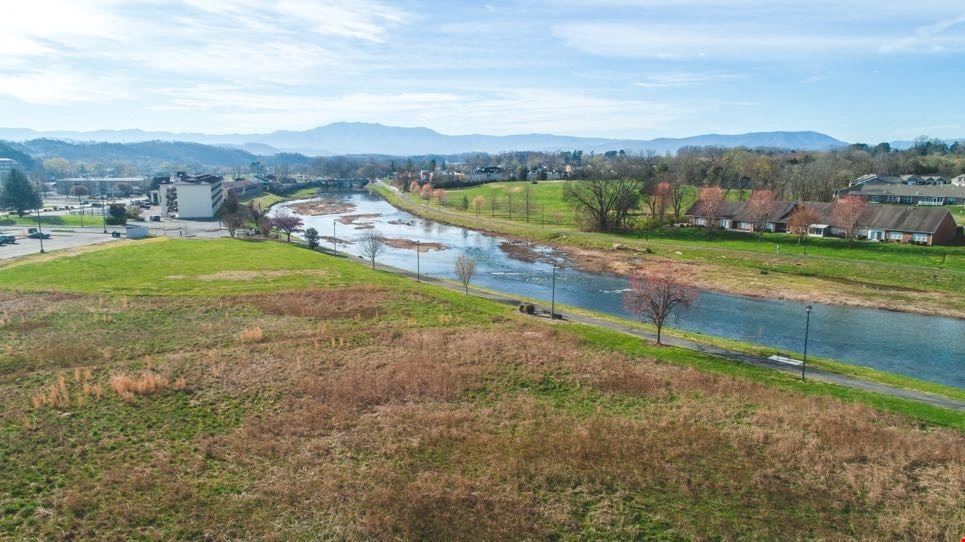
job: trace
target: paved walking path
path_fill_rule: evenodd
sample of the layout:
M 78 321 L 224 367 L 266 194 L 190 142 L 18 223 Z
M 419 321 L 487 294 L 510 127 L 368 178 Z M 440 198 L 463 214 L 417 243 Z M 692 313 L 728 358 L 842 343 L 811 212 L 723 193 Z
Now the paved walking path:
M 958 400 L 924 392 L 891 386 L 818 368 L 806 367 L 807 378 L 919 402 L 939 407 L 965 412 L 965 402 Z M 668 345 L 768 368 L 792 374 L 800 374 L 800 368 L 777 361 L 687 339 L 664 335 L 661 340 Z M 565 314 L 565 321 L 577 322 L 626 333 L 643 339 L 655 341 L 656 333 L 609 320 L 580 314 Z M 477 296 L 517 307 L 522 301 L 507 295 L 470 288 Z M 422 275 L 421 281 L 462 292 L 462 286 L 451 281 Z M 377 265 L 379 269 L 416 278 L 416 273 L 389 266 Z M 542 311 L 545 307 L 537 307 L 537 311 Z

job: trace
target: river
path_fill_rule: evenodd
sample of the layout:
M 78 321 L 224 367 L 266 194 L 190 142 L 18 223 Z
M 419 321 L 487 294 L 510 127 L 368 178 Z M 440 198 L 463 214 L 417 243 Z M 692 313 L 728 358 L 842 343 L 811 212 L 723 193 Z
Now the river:
M 623 309 L 622 296 L 629 284 L 626 278 L 587 272 L 571 267 L 561 254 L 546 246 L 519 252 L 504 250 L 508 240 L 472 230 L 425 220 L 395 208 L 378 196 L 367 193 L 343 193 L 324 197 L 354 204 L 354 210 L 336 214 L 302 217 L 306 227 L 314 227 L 324 236 L 332 236 L 333 222 L 346 215 L 378 215 L 356 219 L 355 224 L 335 223 L 336 238 L 349 242 L 374 229 L 386 237 L 445 245 L 445 250 L 423 252 L 419 260 L 421 272 L 429 276 L 455 278 L 454 263 L 458 255 L 467 254 L 477 261 L 477 271 L 472 284 L 515 295 L 550 301 L 553 261 L 563 267 L 556 272 L 556 301 L 560 303 L 627 318 L 632 317 Z M 809 354 L 953 386 L 965 389 L 965 320 L 815 303 L 811 317 Z M 688 331 L 760 344 L 789 352 L 800 352 L 803 348 L 805 312 L 803 303 L 745 297 L 704 291 L 691 311 L 681 314 L 679 320 L 667 325 Z M 415 250 L 387 247 L 377 260 L 381 263 L 412 271 L 416 270 Z M 359 249 L 355 243 L 339 244 L 340 251 L 358 255 Z M 275 212 L 293 203 L 275 206 Z

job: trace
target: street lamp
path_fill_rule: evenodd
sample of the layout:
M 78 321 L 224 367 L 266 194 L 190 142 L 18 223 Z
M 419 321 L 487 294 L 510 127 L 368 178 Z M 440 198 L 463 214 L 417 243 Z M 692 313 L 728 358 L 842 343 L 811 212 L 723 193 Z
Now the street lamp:
M 43 245 L 43 236 L 41 220 L 40 211 L 39 206 L 36 210 L 38 230 L 38 235 L 40 242 L 40 253 L 44 255 L 45 251 Z
M 804 345 L 804 349 L 801 373 L 802 381 L 805 379 L 805 373 L 807 357 L 808 338 L 809 332 L 809 327 L 810 315 L 812 311 L 813 307 L 810 305 L 806 305 L 806 323 Z
M 421 282 L 420 261 L 421 245 L 421 241 L 417 240 L 416 243 L 417 266 L 417 282 Z
M 107 233 L 106 222 L 106 206 L 105 204 L 106 200 L 101 200 L 101 211 L 103 223 L 103 233 L 105 234 Z
M 556 318 L 555 307 L 555 287 L 557 266 L 558 265 L 554 264 L 552 270 L 552 278 L 551 301 L 551 320 L 554 320 Z
M 333 254 L 337 256 L 337 246 L 336 229 L 336 225 L 337 221 L 333 219 L 333 234 L 332 238 L 333 248 Z

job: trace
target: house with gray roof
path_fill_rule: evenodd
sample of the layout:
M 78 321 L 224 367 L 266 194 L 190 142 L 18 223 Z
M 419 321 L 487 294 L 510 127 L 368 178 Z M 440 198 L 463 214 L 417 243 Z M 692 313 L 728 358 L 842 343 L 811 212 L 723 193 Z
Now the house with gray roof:
M 960 235 L 959 228 L 949 210 L 939 207 L 924 207 L 893 205 L 867 205 L 857 221 L 856 236 L 860 239 L 887 242 L 911 243 L 929 245 L 954 243 Z M 765 231 L 776 232 L 787 232 L 789 219 L 794 210 L 805 204 L 816 212 L 818 218 L 810 229 L 811 236 L 845 237 L 845 227 L 836 220 L 833 212 L 834 204 L 825 202 L 792 202 L 783 201 L 775 203 L 775 210 L 762 226 Z M 685 212 L 685 217 L 695 226 L 720 228 L 748 232 L 755 232 L 756 225 L 749 202 L 724 201 L 714 217 L 709 216 L 702 202 L 698 201 Z
M 862 182 L 835 191 L 835 197 L 839 198 L 851 196 L 857 196 L 871 203 L 883 203 L 928 206 L 957 205 L 965 205 L 965 185 L 955 185 L 950 182 L 938 184 L 911 184 L 883 182 Z

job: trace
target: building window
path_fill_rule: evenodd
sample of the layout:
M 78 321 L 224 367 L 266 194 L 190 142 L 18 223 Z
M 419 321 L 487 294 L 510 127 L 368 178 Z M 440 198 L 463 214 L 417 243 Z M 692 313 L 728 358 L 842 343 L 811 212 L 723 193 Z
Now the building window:
M 887 238 L 890 240 L 895 240 L 899 241 L 902 240 L 903 236 L 902 232 L 895 231 L 891 231 L 887 233 Z
M 916 233 L 912 235 L 912 241 L 916 243 L 927 243 L 928 241 L 928 235 L 926 234 L 920 233 Z

